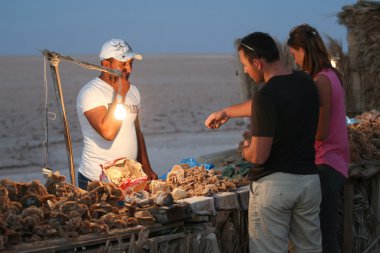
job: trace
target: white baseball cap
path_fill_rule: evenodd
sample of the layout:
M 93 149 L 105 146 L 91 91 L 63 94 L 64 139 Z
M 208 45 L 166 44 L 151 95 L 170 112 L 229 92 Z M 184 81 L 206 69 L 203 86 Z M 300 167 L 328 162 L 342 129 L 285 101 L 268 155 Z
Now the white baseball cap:
M 126 41 L 119 39 L 113 39 L 109 41 L 108 41 L 103 45 L 99 55 L 101 61 L 102 60 L 112 58 L 113 58 L 119 61 L 125 62 L 133 58 L 138 60 L 142 60 L 142 56 L 139 54 L 135 54 L 130 46 Z

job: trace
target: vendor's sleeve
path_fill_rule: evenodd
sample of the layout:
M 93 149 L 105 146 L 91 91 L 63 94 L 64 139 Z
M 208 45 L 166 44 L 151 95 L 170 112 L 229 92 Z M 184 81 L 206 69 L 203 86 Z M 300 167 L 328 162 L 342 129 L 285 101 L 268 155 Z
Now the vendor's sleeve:
M 97 89 L 93 87 L 92 88 L 82 89 L 79 94 L 78 97 L 77 101 L 77 105 L 82 113 L 89 110 L 99 106 L 106 106 L 107 108 L 107 104 L 104 98 L 104 95 Z
M 277 107 L 273 100 L 268 96 L 259 92 L 255 94 L 252 104 L 251 128 L 252 136 L 261 137 L 274 137 L 275 132 L 277 124 Z

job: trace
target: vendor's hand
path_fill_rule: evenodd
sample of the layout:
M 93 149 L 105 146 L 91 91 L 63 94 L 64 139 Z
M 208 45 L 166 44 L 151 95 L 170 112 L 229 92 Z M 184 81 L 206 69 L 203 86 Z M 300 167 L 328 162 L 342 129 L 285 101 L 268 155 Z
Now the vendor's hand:
M 241 155 L 244 160 L 245 158 L 245 149 L 247 148 L 243 147 L 241 151 Z
M 215 112 L 209 115 L 205 122 L 205 126 L 208 128 L 214 129 L 218 128 L 222 125 L 226 123 L 229 119 L 229 118 L 226 113 L 222 110 L 222 111 Z
M 128 91 L 130 87 L 129 77 L 129 73 L 125 71 L 123 71 L 121 77 L 111 75 L 110 80 L 111 80 L 111 84 L 113 87 L 116 93 L 119 94 L 119 91 L 123 99 L 123 101 L 124 103 L 125 95 Z M 121 84 L 121 89 L 120 87 Z
M 243 147 L 244 148 L 246 148 L 250 146 L 250 142 L 252 141 L 248 140 L 244 140 Z
M 242 158 L 245 159 L 246 155 L 245 153 L 250 145 L 250 140 L 244 140 L 243 146 L 241 152 Z
M 152 172 L 147 175 L 150 181 L 151 180 L 157 180 L 158 178 L 157 174 L 156 173 L 152 171 Z
M 158 178 L 157 174 L 153 171 L 153 169 L 149 167 L 149 169 L 143 169 L 144 172 L 147 176 L 149 180 L 157 180 Z

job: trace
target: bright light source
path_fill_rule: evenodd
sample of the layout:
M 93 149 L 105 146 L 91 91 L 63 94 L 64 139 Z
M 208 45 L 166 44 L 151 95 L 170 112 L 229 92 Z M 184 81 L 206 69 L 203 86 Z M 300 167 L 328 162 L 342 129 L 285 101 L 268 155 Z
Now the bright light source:
M 337 63 L 339 59 L 338 57 L 331 57 L 330 62 L 332 66 L 332 67 L 336 68 L 337 64 Z
M 117 120 L 121 120 L 125 119 L 126 115 L 126 109 L 123 104 L 119 103 L 116 106 L 115 112 L 114 115 Z

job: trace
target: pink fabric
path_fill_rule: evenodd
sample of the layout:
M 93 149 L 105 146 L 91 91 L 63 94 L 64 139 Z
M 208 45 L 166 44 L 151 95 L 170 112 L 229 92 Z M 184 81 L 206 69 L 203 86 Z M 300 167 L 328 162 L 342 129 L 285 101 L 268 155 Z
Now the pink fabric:
M 323 141 L 316 141 L 315 145 L 316 153 L 316 165 L 326 164 L 332 167 L 346 177 L 348 177 L 349 151 L 349 143 L 346 122 L 345 97 L 345 93 L 337 74 L 331 69 L 326 69 L 316 74 L 326 76 L 330 81 L 332 90 L 330 118 L 329 133 L 327 139 Z

